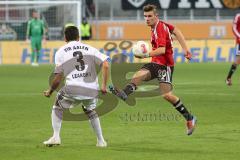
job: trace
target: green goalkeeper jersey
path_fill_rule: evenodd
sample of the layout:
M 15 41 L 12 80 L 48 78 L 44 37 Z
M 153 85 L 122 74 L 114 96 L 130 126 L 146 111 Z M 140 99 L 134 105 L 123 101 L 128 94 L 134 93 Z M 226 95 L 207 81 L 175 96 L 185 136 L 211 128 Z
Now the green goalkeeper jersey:
M 44 34 L 44 22 L 42 20 L 36 19 L 32 19 L 28 21 L 27 30 L 27 35 L 28 39 L 30 37 L 42 37 Z

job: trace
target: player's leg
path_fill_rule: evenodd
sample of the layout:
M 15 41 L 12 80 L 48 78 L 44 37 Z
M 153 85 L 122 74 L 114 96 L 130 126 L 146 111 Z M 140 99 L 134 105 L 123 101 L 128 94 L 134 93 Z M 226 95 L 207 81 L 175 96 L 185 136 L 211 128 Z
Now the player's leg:
M 232 76 L 236 70 L 238 66 L 240 63 L 240 45 L 238 44 L 236 48 L 237 51 L 236 56 L 236 60 L 235 61 L 231 66 L 226 79 L 226 84 L 230 86 L 231 84 L 232 86 L 232 81 L 231 80 Z
M 52 123 L 53 132 L 53 136 L 49 138 L 49 140 L 42 142 L 47 146 L 59 145 L 61 144 L 60 133 L 64 109 L 69 108 L 74 102 L 74 100 L 69 98 L 66 98 L 63 91 L 59 91 L 56 98 L 55 104 L 52 109 L 51 117 Z
M 63 109 L 59 106 L 55 104 L 52 109 L 51 117 L 53 132 L 53 136 L 48 139 L 48 140 L 43 142 L 43 144 L 50 147 L 54 145 L 59 145 L 61 144 L 60 133 L 62 121 Z
M 48 139 L 48 140 L 43 142 L 43 144 L 50 147 L 54 145 L 59 145 L 61 144 L 60 133 L 62 121 L 63 110 L 58 106 L 54 105 L 52 109 L 51 117 L 52 123 L 53 132 L 53 136 Z
M 162 97 L 173 105 L 176 110 L 184 117 L 187 122 L 187 134 L 190 135 L 191 135 L 195 127 L 195 119 L 193 115 L 189 112 L 183 103 L 177 96 L 173 94 L 172 89 L 172 79 L 173 67 L 162 66 L 160 65 L 158 69 L 158 76 L 160 92 Z
M 191 114 L 187 109 L 186 107 L 180 99 L 171 92 L 170 92 L 163 94 L 162 97 L 173 105 L 176 110 L 184 117 L 186 121 L 187 131 L 187 135 L 191 135 L 193 132 L 196 126 L 196 117 Z
M 135 73 L 130 83 L 127 84 L 123 90 L 125 94 L 126 93 L 127 96 L 133 93 L 142 82 L 143 81 L 147 81 L 151 79 L 151 76 L 150 71 L 144 68 L 141 69 Z
M 105 140 L 104 139 L 102 132 L 102 130 L 99 118 L 97 112 L 95 111 L 97 100 L 98 99 L 89 99 L 85 100 L 82 100 L 83 106 L 83 110 L 88 117 L 89 119 L 90 124 L 93 129 L 93 130 L 97 137 L 97 142 L 96 146 L 99 147 L 107 147 L 107 144 Z
M 36 39 L 37 38 L 31 37 L 31 50 L 32 48 L 31 61 L 32 65 L 34 65 L 36 61 L 37 52 Z
M 116 95 L 123 100 L 126 100 L 129 95 L 133 93 L 142 82 L 142 81 L 146 81 L 150 80 L 154 78 L 151 73 L 154 69 L 154 64 L 152 63 L 147 63 L 149 64 L 145 64 L 140 70 L 135 73 L 130 83 L 127 84 L 123 90 L 120 90 L 113 86 L 110 86 L 110 91 L 114 94 Z
M 180 98 L 173 94 L 171 90 L 170 92 L 163 94 L 162 95 L 163 98 L 172 104 L 177 111 L 188 121 L 192 120 L 193 119 L 193 115 L 191 115 L 191 114 L 187 109 L 183 103 L 180 99 Z M 161 85 L 163 84 L 160 84 L 160 90 L 162 87 Z
M 42 37 L 38 37 L 36 43 L 36 63 L 39 63 L 39 59 L 42 46 Z

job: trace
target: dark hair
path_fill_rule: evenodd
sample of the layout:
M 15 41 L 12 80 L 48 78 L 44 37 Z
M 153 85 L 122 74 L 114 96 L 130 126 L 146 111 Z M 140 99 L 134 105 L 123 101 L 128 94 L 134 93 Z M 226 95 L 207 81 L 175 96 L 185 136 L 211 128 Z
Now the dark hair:
M 79 36 L 79 32 L 77 27 L 73 26 L 68 26 L 67 29 L 66 27 L 64 32 L 65 38 L 67 42 L 72 41 L 78 40 Z
M 34 10 L 31 11 L 32 16 L 33 14 L 34 13 L 40 13 L 38 11 L 34 9 Z
M 148 12 L 153 11 L 156 15 L 157 13 L 157 7 L 156 6 L 151 4 L 148 4 L 144 6 L 143 9 L 144 12 Z

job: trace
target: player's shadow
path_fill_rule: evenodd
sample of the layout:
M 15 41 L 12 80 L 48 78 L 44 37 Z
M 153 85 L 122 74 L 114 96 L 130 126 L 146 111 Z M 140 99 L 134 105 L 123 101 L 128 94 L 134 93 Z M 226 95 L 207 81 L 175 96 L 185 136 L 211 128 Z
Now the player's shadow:
M 152 143 L 140 141 L 139 142 L 133 143 L 126 143 L 123 145 L 122 146 L 116 145 L 116 147 L 112 145 L 112 146 L 109 147 L 110 150 L 117 151 L 121 151 L 127 152 L 138 153 L 161 154 L 173 154 L 177 155 L 188 154 L 195 155 L 199 154 L 206 155 L 215 155 L 219 153 L 218 151 L 214 150 L 204 150 L 199 147 L 200 148 L 194 148 L 192 149 L 184 147 L 176 149 L 174 146 L 172 149 L 166 149 L 168 148 L 164 147 L 164 143 L 160 144 L 161 143 Z M 144 143 L 146 143 L 149 145 L 145 146 L 144 147 Z M 226 151 L 225 154 L 229 154 L 231 153 Z M 162 147 L 159 147 L 159 145 L 162 145 Z M 148 147 L 151 146 L 153 147 Z M 221 153 L 223 153 L 222 151 Z

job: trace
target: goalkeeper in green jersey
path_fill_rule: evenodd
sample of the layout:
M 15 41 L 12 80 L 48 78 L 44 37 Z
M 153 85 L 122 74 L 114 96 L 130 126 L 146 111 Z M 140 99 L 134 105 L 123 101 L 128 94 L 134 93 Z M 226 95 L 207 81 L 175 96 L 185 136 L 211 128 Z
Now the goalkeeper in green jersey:
M 31 58 L 31 64 L 34 66 L 38 66 L 38 60 L 40 53 L 40 52 L 42 45 L 42 40 L 45 39 L 45 30 L 44 23 L 43 21 L 39 19 L 39 15 L 37 11 L 33 11 L 32 14 L 32 19 L 28 21 L 27 28 L 27 35 L 26 37 L 27 41 L 31 40 L 31 47 L 32 51 Z

